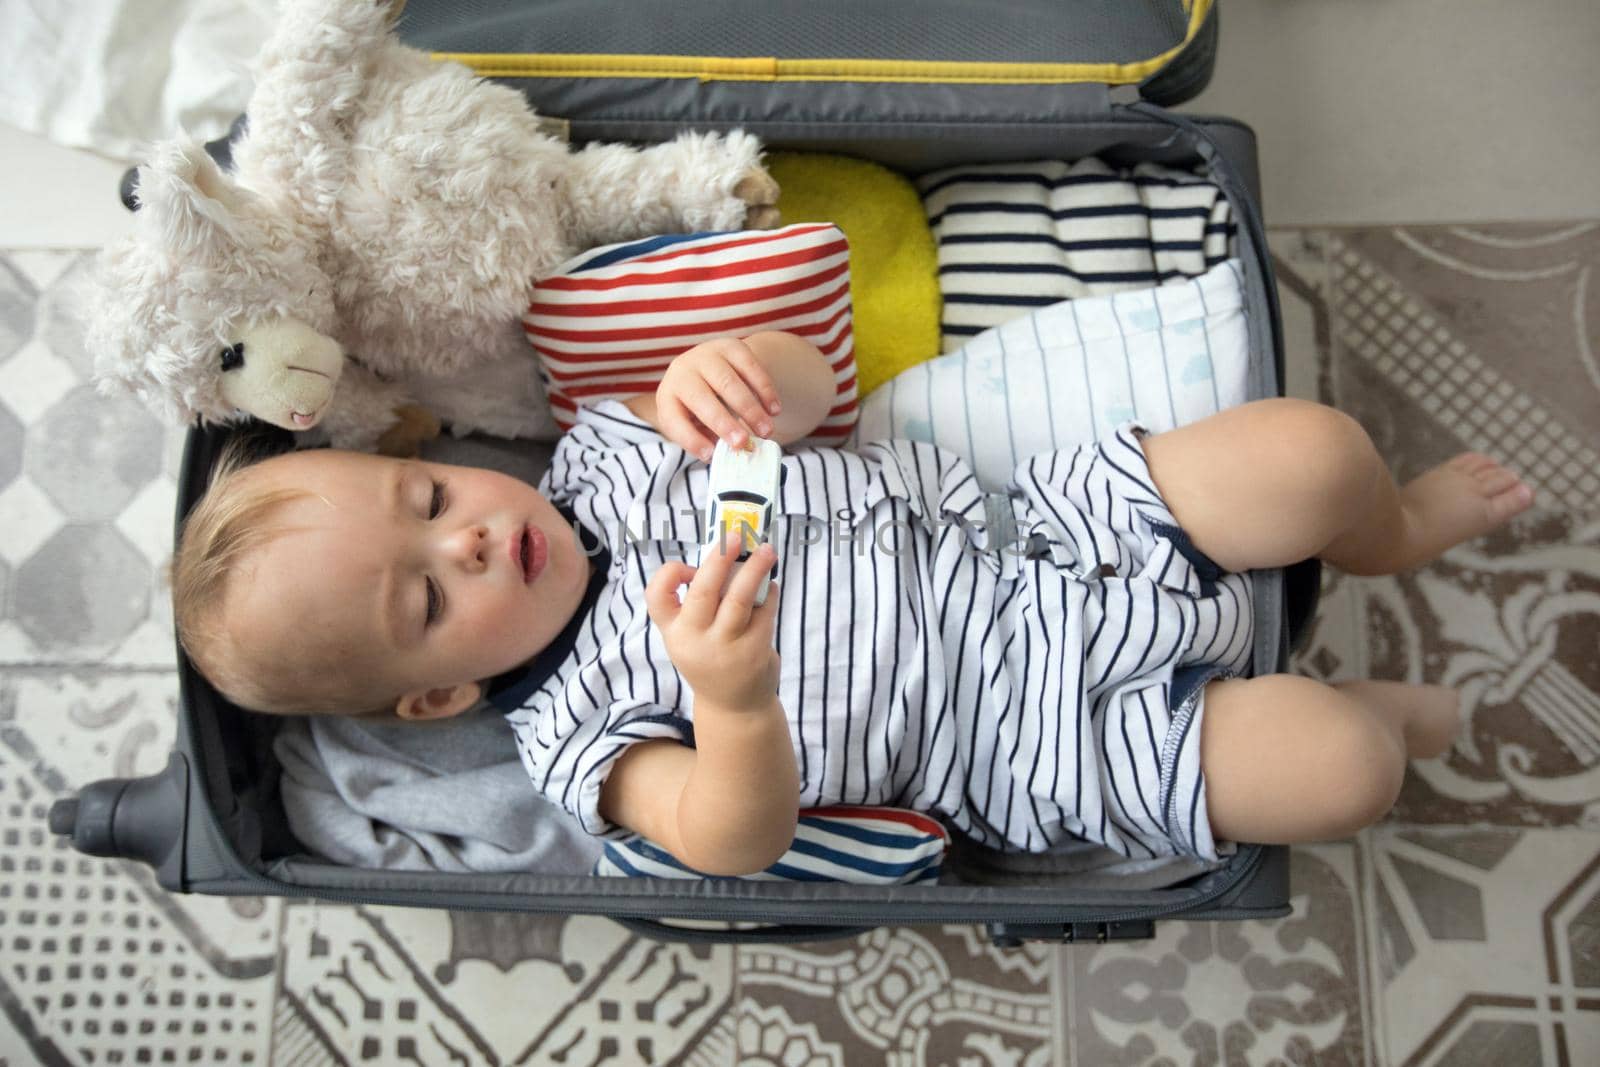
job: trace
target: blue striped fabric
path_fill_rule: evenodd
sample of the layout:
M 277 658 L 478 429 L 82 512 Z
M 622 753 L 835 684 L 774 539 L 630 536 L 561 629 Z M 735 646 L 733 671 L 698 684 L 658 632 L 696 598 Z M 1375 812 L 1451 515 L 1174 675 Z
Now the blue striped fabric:
M 1230 256 L 1235 230 L 1230 207 L 1218 188 L 1201 176 L 1148 163 L 1118 171 L 1096 158 L 1071 163 L 1047 161 L 966 166 L 931 173 L 917 181 L 937 244 L 942 310 L 943 351 L 952 352 L 978 333 L 1015 317 L 1022 308 L 1045 306 L 1060 301 L 1154 286 L 1203 274 Z
M 765 871 L 745 877 L 749 880 L 829 882 L 881 885 L 936 883 L 949 837 L 939 822 L 925 815 L 901 809 L 861 806 L 835 806 L 801 811 L 794 842 L 786 854 Z M 640 837 L 606 841 L 594 873 L 605 876 L 689 879 L 708 877 L 681 864 L 663 849 Z
M 581 258 L 564 268 L 564 273 L 571 274 L 596 270 L 635 259 L 674 245 L 702 240 L 711 235 L 701 232 L 696 233 L 659 235 L 633 242 L 609 246 L 584 254 L 589 258 Z

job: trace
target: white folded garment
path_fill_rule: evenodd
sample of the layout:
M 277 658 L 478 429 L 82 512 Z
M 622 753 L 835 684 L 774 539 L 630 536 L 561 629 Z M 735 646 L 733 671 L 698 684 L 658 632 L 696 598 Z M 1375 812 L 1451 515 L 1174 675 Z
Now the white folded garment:
M 1198 278 L 1158 287 L 1054 303 L 982 332 L 957 351 L 911 367 L 867 395 L 856 428 L 857 442 L 906 437 L 932 443 L 966 458 L 985 491 L 1003 492 L 1016 466 L 1032 456 L 1106 437 L 1126 423 L 1136 422 L 1155 433 L 1174 428 L 1248 399 L 1249 345 L 1240 260 L 1226 260 Z

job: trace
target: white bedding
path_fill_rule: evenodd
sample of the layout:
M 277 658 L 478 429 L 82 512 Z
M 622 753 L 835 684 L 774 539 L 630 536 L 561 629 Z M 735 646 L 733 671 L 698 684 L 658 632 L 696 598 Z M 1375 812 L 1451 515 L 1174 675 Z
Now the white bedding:
M 91 149 L 116 159 L 135 160 L 143 143 L 172 136 L 182 130 L 206 140 L 220 136 L 244 107 L 250 91 L 249 64 L 265 39 L 278 5 L 272 0 L 4 0 L 0 14 L 0 120 L 67 146 Z

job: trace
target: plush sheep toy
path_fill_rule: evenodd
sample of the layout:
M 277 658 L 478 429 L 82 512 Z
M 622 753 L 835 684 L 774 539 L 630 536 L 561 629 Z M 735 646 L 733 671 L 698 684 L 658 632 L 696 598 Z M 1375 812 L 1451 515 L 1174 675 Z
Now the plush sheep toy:
M 419 382 L 444 382 L 519 358 L 531 383 L 533 355 L 519 328 L 533 282 L 584 248 L 659 233 L 775 225 L 777 186 L 760 166 L 760 144 L 748 133 L 690 133 L 646 150 L 602 143 L 574 151 L 542 131 L 522 95 L 400 44 L 389 31 L 398 3 L 367 0 L 290 0 L 263 51 L 232 174 L 222 172 L 197 144 L 181 141 L 159 146 L 139 172 L 139 208 L 130 238 L 104 252 L 85 308 L 86 336 L 103 390 L 130 391 L 177 422 L 226 421 L 249 415 L 297 431 L 320 425 L 336 446 L 408 454 L 439 425 L 414 405 L 431 397 Z

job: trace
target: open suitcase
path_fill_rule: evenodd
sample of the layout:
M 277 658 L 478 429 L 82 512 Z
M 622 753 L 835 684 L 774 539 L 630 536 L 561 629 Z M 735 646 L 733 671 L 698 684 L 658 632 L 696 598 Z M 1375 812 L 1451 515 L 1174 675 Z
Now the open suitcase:
M 572 140 L 654 141 L 688 127 L 750 130 L 772 147 L 827 151 L 867 158 L 912 175 L 955 164 L 1099 156 L 1119 166 L 1144 161 L 1205 170 L 1232 204 L 1243 262 L 1253 398 L 1281 394 L 1283 352 L 1272 268 L 1259 217 L 1254 134 L 1231 119 L 1182 118 L 1163 111 L 1202 89 L 1214 63 L 1219 18 L 1213 0 L 1005 0 L 999 3 L 803 0 L 753 5 L 720 0 L 664 5 L 597 0 L 578 6 L 546 0 L 411 0 L 400 24 L 401 37 L 523 90 L 539 114 L 568 123 Z M 671 881 L 542 874 L 462 874 L 349 868 L 311 857 L 290 832 L 277 797 L 272 718 L 240 713 L 198 676 L 180 651 L 178 740 L 165 770 L 144 779 L 98 781 L 53 808 L 49 825 L 86 853 L 148 862 L 168 890 L 223 895 L 312 896 L 334 901 L 484 910 L 603 914 L 656 937 L 800 941 L 842 935 L 883 924 L 979 923 L 997 943 L 1149 938 L 1158 919 L 1270 918 L 1288 913 L 1288 849 L 1244 844 L 1216 868 L 1152 889 L 1089 888 L 1033 857 L 979 856 L 959 884 L 876 887 L 834 883 Z M 1257 577 L 1254 670 L 1280 671 L 1315 602 L 1318 573 L 1311 563 Z M 194 429 L 188 435 L 179 490 L 179 519 L 200 495 L 227 431 Z

